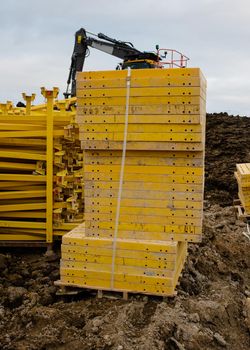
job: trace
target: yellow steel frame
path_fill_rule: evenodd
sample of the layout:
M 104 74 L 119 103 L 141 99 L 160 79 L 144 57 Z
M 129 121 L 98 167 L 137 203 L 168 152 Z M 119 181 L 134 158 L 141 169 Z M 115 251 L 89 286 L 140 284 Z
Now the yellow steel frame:
M 70 198 L 64 202 L 53 202 L 53 186 L 60 186 L 59 181 L 60 175 L 53 175 L 54 164 L 60 163 L 60 159 L 62 147 L 60 137 L 73 138 L 69 131 L 65 135 L 65 127 L 70 124 L 74 125 L 76 111 L 72 104 L 76 103 L 76 98 L 66 100 L 54 101 L 58 94 L 58 87 L 49 91 L 42 87 L 41 92 L 47 102 L 41 106 L 31 106 L 36 94 L 29 95 L 23 94 L 26 105 L 26 109 L 14 108 L 12 104 L 0 104 L 0 142 L 3 147 L 0 151 L 0 169 L 5 169 L 0 175 L 0 241 L 43 241 L 51 244 L 55 236 L 61 236 L 76 227 L 76 223 L 64 223 L 56 219 L 53 226 L 53 216 L 56 208 L 66 208 L 71 209 L 74 204 L 74 199 Z M 77 174 L 63 177 L 68 184 L 76 181 L 77 177 L 83 175 Z M 75 150 L 73 156 L 81 164 L 82 159 Z M 59 151 L 54 154 L 54 149 Z M 53 108 L 57 106 L 57 111 Z M 79 181 L 79 186 L 83 185 Z

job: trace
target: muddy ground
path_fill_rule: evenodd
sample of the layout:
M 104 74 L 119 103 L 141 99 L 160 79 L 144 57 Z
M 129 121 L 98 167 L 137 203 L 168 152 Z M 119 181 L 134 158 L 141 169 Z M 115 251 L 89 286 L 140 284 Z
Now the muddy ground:
M 56 295 L 57 290 L 53 282 L 58 279 L 59 253 L 46 257 L 43 250 L 0 250 L 0 349 L 7 350 L 52 350 L 56 349 L 67 350 L 92 350 L 96 349 L 133 350 L 152 350 L 156 349 L 173 350 L 225 349 L 236 350 L 246 350 L 250 348 L 250 260 L 249 251 L 250 241 L 242 234 L 246 229 L 245 224 L 237 219 L 231 201 L 237 197 L 237 186 L 233 176 L 236 163 L 250 161 L 250 144 L 249 140 L 250 118 L 231 117 L 226 114 L 208 115 L 207 122 L 206 195 L 204 219 L 204 238 L 201 244 L 190 244 L 189 255 L 178 289 L 178 297 L 166 299 L 143 296 L 133 296 L 127 301 L 121 300 L 97 299 L 91 294 L 84 292 L 80 296 L 62 297 Z

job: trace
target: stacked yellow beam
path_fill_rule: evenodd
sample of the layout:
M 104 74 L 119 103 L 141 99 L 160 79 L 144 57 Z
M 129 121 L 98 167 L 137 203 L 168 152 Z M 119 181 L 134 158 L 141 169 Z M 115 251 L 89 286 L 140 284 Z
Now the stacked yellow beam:
M 235 172 L 235 176 L 237 180 L 238 184 L 238 195 L 242 205 L 243 205 L 245 212 L 245 214 L 250 215 L 250 163 L 244 163 L 242 164 L 236 164 L 236 167 L 237 171 Z
M 187 242 L 200 242 L 202 232 L 202 209 L 204 173 L 205 99 L 206 83 L 199 69 L 179 69 L 153 70 L 131 70 L 131 78 L 127 71 L 87 72 L 78 74 L 78 88 L 77 92 L 78 104 L 77 120 L 84 151 L 85 217 L 85 225 L 63 237 L 62 251 L 69 252 L 61 258 L 61 283 L 67 285 L 75 285 L 98 289 L 107 289 L 165 295 L 173 295 L 187 252 Z M 96 250 L 96 264 L 92 264 L 93 259 L 89 250 L 79 248 L 83 246 L 107 245 L 109 246 L 109 255 L 106 259 L 100 250 Z M 149 267 L 147 258 L 155 252 L 159 253 L 165 261 L 173 260 L 171 266 L 156 264 L 157 259 L 152 262 L 156 269 Z M 133 262 L 121 260 L 120 249 L 125 250 Z M 71 253 L 75 253 L 75 264 L 69 263 Z M 80 256 L 87 264 L 81 264 Z M 126 112 L 128 119 L 126 135 Z M 126 162 L 123 169 L 123 156 Z M 139 255 L 140 262 L 135 261 Z M 143 287 L 150 284 L 151 288 Z
M 15 108 L 9 103 L 0 105 L 0 241 L 37 241 L 52 242 L 54 235 L 60 235 L 69 231 L 82 221 L 83 206 L 82 201 L 83 192 L 82 169 L 82 161 L 83 157 L 78 136 L 78 129 L 75 123 L 75 112 L 68 101 L 53 101 L 59 91 L 47 91 L 43 88 L 42 93 L 48 101 L 39 108 L 30 105 L 35 96 L 24 96 L 26 103 L 26 108 Z M 68 129 L 74 130 L 69 135 Z

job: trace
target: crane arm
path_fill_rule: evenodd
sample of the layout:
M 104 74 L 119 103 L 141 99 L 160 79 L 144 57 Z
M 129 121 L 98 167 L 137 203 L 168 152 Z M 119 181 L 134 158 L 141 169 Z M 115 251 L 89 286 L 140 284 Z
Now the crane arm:
M 76 74 L 78 71 L 82 71 L 85 62 L 85 58 L 88 54 L 89 47 L 91 47 L 124 60 L 130 56 L 141 54 L 141 51 L 134 48 L 132 44 L 116 40 L 109 37 L 101 33 L 98 34 L 98 38 L 104 40 L 99 40 L 92 37 L 87 37 L 85 29 L 82 28 L 75 33 L 75 42 L 73 52 L 71 59 L 71 64 L 68 78 L 67 83 L 67 90 L 64 94 L 66 98 L 76 95 Z M 71 92 L 68 91 L 71 83 Z

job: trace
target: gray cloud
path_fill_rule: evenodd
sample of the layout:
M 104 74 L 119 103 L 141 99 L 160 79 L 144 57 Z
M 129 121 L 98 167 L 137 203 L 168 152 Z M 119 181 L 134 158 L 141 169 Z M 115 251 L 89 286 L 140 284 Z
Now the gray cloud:
M 184 52 L 191 58 L 190 66 L 197 66 L 202 69 L 208 81 L 208 97 L 207 108 L 209 112 L 227 111 L 234 114 L 249 115 L 250 110 L 249 106 L 250 86 L 249 77 L 250 73 L 249 62 L 250 49 L 248 43 L 250 32 L 249 20 L 250 16 L 250 5 L 249 0 L 196 0 L 155 1 L 151 0 L 110 0 L 105 2 L 100 0 L 91 1 L 83 0 L 62 1 L 57 0 L 37 2 L 29 0 L 10 0 L 1 4 L 0 13 L 1 17 L 0 32 L 0 75 L 2 84 L 0 90 L 0 101 L 11 100 L 18 101 L 23 90 L 28 93 L 35 92 L 39 95 L 40 86 L 52 87 L 57 85 L 64 92 L 73 45 L 75 31 L 81 27 L 85 28 L 96 33 L 101 32 L 118 39 L 131 41 L 138 49 L 151 51 L 157 43 L 162 47 L 174 48 Z M 97 51 L 91 50 L 91 55 L 86 61 L 85 70 L 113 69 L 120 60 Z

